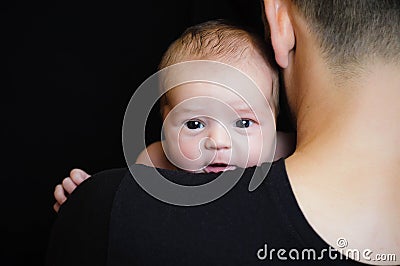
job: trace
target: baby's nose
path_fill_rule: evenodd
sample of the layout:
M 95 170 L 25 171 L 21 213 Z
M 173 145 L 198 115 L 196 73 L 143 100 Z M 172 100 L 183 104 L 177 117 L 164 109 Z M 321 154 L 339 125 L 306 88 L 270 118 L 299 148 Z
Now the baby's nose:
M 221 149 L 230 149 L 232 144 L 231 136 L 226 128 L 222 125 L 218 123 L 216 123 L 213 127 L 209 129 L 208 136 L 206 140 L 205 141 L 205 148 L 208 149 L 220 150 Z

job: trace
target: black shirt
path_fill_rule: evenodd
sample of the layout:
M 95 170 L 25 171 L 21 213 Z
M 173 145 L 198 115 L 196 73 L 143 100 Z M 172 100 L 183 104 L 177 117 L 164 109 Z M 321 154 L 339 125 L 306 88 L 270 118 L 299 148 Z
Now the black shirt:
M 290 185 L 285 168 L 284 159 L 274 162 L 264 181 L 255 191 L 249 193 L 248 186 L 255 168 L 248 168 L 233 189 L 220 198 L 207 204 L 193 207 L 186 207 L 171 205 L 160 201 L 145 192 L 135 181 L 127 168 L 104 171 L 89 178 L 76 189 L 59 211 L 59 216 L 54 225 L 49 245 L 47 260 L 47 265 L 279 265 L 360 265 L 334 251 L 318 235 L 307 222 L 297 203 Z M 193 174 L 181 171 L 160 170 L 163 176 L 176 183 L 191 185 L 207 182 L 217 177 L 217 174 Z M 135 165 L 133 169 L 144 176 L 151 174 L 150 167 Z

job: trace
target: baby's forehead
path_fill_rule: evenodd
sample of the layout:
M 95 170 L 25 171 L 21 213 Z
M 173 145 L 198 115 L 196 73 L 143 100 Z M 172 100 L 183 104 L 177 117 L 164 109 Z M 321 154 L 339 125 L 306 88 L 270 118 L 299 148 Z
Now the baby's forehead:
M 260 56 L 253 56 L 234 65 L 235 69 L 236 68 L 244 74 L 248 76 L 248 78 L 252 80 L 260 91 L 267 96 L 271 94 L 273 87 L 273 70 L 265 60 Z
M 194 60 L 176 64 L 162 70 L 161 95 L 165 94 L 161 101 L 162 105 L 168 104 L 174 106 L 189 98 L 207 96 L 219 99 L 224 102 L 228 101 L 227 96 L 229 95 L 231 101 L 234 98 L 247 102 L 251 105 L 255 102 L 268 102 L 269 106 L 275 109 L 275 103 L 273 95 L 273 89 L 272 72 L 269 66 L 261 56 L 244 57 L 237 61 L 232 61 L 228 64 L 223 61 L 201 60 Z
M 272 83 L 272 71 L 268 64 L 260 56 L 256 57 L 243 58 L 243 60 L 227 61 L 228 60 L 211 61 L 217 59 L 197 60 L 192 60 L 199 62 L 203 61 L 206 62 L 211 62 L 222 63 L 221 65 L 229 66 L 229 68 L 225 67 L 218 68 L 211 72 L 209 72 L 209 76 L 203 75 L 201 79 L 204 80 L 204 85 L 208 81 L 211 83 L 219 83 L 235 91 L 241 91 L 243 87 L 249 88 L 254 87 L 260 91 L 268 98 L 271 93 L 273 84 Z M 176 71 L 166 71 L 163 75 L 163 80 L 166 82 L 162 82 L 161 94 L 164 93 L 173 88 L 178 84 L 186 83 L 190 80 L 194 81 L 198 80 L 197 76 L 196 69 L 191 70 L 190 64 L 185 65 L 186 61 L 178 64 L 179 65 L 183 64 L 184 71 L 180 72 L 178 67 Z M 221 80 L 226 80 L 226 83 L 219 81 Z M 191 78 L 191 72 L 193 72 L 193 78 Z M 246 86 L 242 85 L 246 82 Z M 236 69 L 233 72 L 232 69 Z
M 168 92 L 166 97 L 170 107 L 174 108 L 178 106 L 189 106 L 198 108 L 202 109 L 210 107 L 216 104 L 220 104 L 229 106 L 234 109 L 245 111 L 246 110 L 251 110 L 255 108 L 266 108 L 267 100 L 261 93 L 256 91 L 255 87 L 249 88 L 247 93 L 234 88 L 208 82 L 192 82 L 180 85 L 172 89 Z

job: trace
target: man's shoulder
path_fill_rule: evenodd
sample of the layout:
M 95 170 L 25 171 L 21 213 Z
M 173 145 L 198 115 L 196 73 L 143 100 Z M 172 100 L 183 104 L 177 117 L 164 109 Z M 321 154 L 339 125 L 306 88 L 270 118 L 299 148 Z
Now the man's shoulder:
M 92 200 L 96 201 L 95 203 L 99 204 L 99 200 L 101 201 L 108 200 L 106 199 L 112 200 L 113 196 L 117 190 L 122 180 L 130 171 L 126 168 L 116 168 L 114 169 L 110 169 L 99 172 L 93 175 L 80 184 L 73 192 L 69 197 L 62 207 L 65 207 L 69 204 L 71 204 L 75 201 L 85 201 L 85 204 L 87 204 Z
M 104 170 L 94 174 L 89 178 L 84 181 L 77 189 L 87 189 L 93 192 L 104 192 L 105 190 L 109 190 L 113 188 L 118 186 L 122 180 L 129 172 L 129 168 L 116 168 Z
M 108 227 L 113 205 L 114 198 L 124 178 L 130 171 L 126 168 L 121 168 L 102 171 L 93 175 L 80 184 L 73 192 L 59 210 L 57 219 L 53 226 L 49 242 L 47 258 L 47 265 L 102 265 L 106 260 L 108 249 Z

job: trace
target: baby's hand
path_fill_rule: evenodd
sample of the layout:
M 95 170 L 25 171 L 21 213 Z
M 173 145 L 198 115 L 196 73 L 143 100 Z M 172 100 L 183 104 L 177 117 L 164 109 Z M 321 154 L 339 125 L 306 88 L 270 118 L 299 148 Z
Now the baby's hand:
M 53 205 L 53 209 L 57 212 L 62 204 L 67 200 L 67 195 L 65 194 L 70 194 L 74 191 L 76 187 L 82 183 L 85 180 L 90 177 L 90 175 L 84 171 L 80 169 L 74 169 L 70 172 L 70 176 L 65 178 L 62 182 L 62 184 L 58 184 L 55 188 L 54 192 L 54 196 L 57 202 Z

